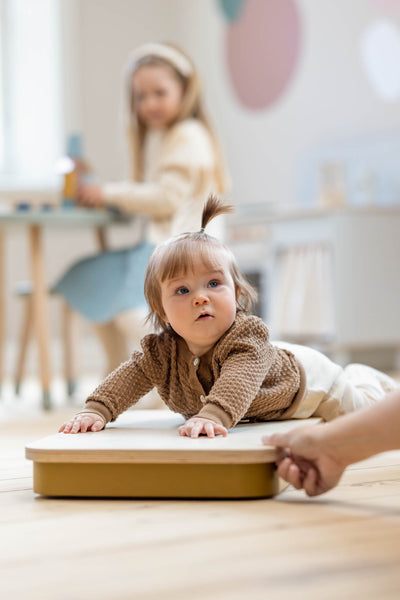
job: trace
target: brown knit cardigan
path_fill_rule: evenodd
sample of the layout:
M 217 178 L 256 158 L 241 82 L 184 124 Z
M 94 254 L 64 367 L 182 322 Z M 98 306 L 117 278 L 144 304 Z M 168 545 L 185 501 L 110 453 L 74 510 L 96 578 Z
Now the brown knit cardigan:
M 182 414 L 186 419 L 195 416 L 208 418 L 229 428 L 237 424 L 241 419 L 258 420 L 262 421 L 289 418 L 294 413 L 305 394 L 306 383 L 304 370 L 291 352 L 279 348 L 269 343 L 269 332 L 265 324 L 257 317 L 238 313 L 234 323 L 209 352 L 199 358 L 193 355 L 182 338 L 173 332 L 147 335 L 142 341 L 142 351 L 134 351 L 129 360 L 123 363 L 104 380 L 87 399 L 84 412 L 95 412 L 102 415 L 106 422 L 114 420 L 155 386 L 163 401 L 173 411 Z

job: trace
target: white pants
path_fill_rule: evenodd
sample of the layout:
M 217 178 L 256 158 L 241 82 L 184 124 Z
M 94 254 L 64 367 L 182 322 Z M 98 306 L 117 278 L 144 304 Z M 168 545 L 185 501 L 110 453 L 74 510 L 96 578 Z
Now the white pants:
M 369 366 L 354 363 L 343 368 L 319 352 L 309 347 L 274 340 L 274 345 L 292 352 L 301 363 L 306 373 L 306 394 L 292 418 L 320 417 L 326 421 L 331 420 L 341 415 L 371 406 L 377 402 L 381 401 L 388 392 L 398 388 L 398 384 L 389 376 Z

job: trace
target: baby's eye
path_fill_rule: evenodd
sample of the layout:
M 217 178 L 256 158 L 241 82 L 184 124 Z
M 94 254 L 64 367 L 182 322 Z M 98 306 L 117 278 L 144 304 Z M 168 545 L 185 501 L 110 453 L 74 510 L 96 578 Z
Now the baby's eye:
M 211 280 L 213 281 L 210 281 L 208 285 L 210 286 L 208 287 L 214 288 L 218 286 L 219 284 L 220 283 L 216 280 Z
M 176 291 L 177 294 L 180 295 L 187 294 L 189 292 L 188 288 L 187 288 L 183 286 L 179 288 Z

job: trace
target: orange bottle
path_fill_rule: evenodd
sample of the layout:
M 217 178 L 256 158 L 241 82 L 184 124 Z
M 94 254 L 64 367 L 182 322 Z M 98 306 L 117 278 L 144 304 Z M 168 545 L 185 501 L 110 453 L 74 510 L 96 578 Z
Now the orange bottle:
M 75 207 L 78 203 L 78 195 L 79 187 L 84 177 L 90 173 L 90 169 L 88 163 L 83 159 L 82 139 L 81 135 L 77 134 L 69 135 L 67 149 L 67 156 L 63 162 L 63 171 L 64 179 L 62 195 L 62 203 L 63 207 Z

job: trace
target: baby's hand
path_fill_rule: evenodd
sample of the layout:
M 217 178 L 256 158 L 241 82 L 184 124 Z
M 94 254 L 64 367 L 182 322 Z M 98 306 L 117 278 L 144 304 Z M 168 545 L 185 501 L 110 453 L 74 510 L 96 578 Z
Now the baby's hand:
M 222 434 L 225 438 L 228 433 L 225 427 L 210 420 L 204 418 L 194 417 L 188 420 L 187 420 L 185 424 L 179 427 L 179 435 L 183 436 L 187 436 L 192 438 L 196 438 L 200 435 L 205 435 L 211 438 L 215 437 L 215 435 Z
M 80 413 L 71 418 L 67 423 L 65 423 L 60 427 L 59 432 L 68 433 L 74 434 L 80 432 L 85 433 L 83 432 L 93 431 L 91 432 L 100 431 L 105 426 L 105 422 L 103 418 L 99 415 L 95 413 L 86 412 L 88 413 Z

